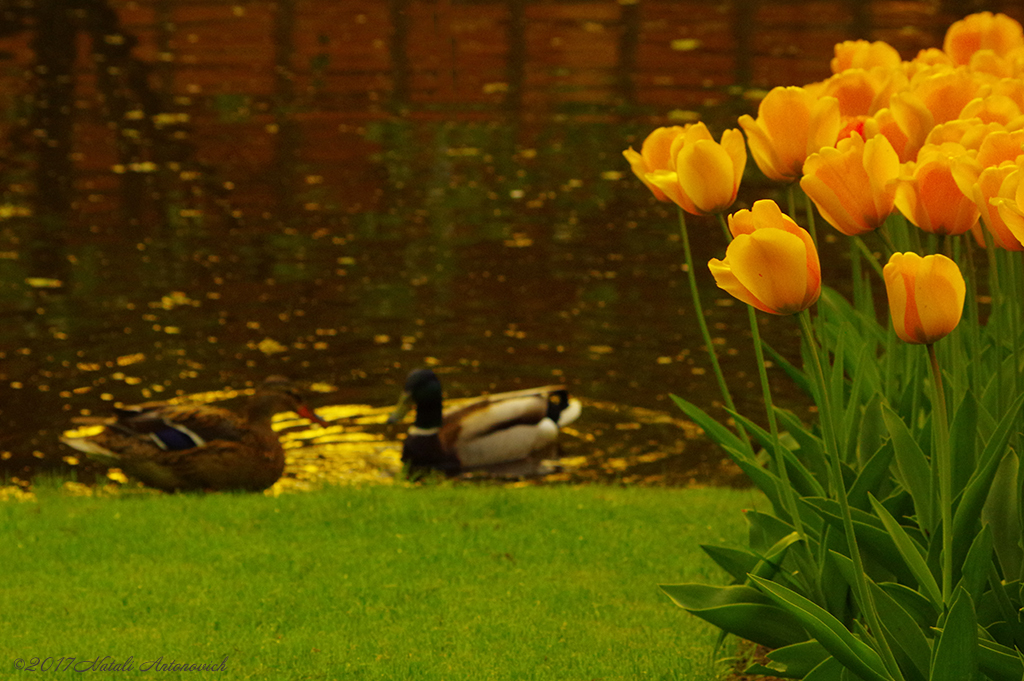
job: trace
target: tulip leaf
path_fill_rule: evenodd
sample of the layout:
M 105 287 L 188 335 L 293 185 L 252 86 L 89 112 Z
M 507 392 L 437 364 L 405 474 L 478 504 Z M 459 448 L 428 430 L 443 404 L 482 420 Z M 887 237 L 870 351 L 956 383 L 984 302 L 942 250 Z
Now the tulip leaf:
M 931 602 L 937 613 L 941 611 L 943 602 L 942 595 L 934 576 L 930 570 L 916 544 L 909 536 L 904 529 L 872 495 L 868 497 L 877 516 L 885 526 L 897 549 L 904 562 L 913 574 L 921 591 Z
M 931 655 L 931 647 L 916 619 L 905 609 L 885 590 L 869 578 L 868 585 L 888 643 L 907 681 L 926 681 Z
M 782 455 L 785 459 L 787 472 L 790 482 L 797 494 L 803 496 L 814 495 L 819 496 L 825 494 L 824 490 L 811 473 L 795 455 L 790 449 L 780 442 L 779 447 Z M 766 450 L 774 456 L 774 447 L 770 433 L 740 414 L 730 411 L 729 413 L 750 433 L 759 441 Z
M 919 592 L 903 584 L 892 582 L 884 582 L 878 585 L 905 611 L 911 616 L 923 631 L 934 626 L 939 614 L 932 602 Z
M 761 554 L 766 554 L 774 546 L 794 532 L 794 527 L 790 524 L 775 516 L 751 509 L 744 511 L 744 517 L 748 524 L 748 542 L 752 550 Z
M 1024 676 L 1024 663 L 1015 649 L 1006 647 L 995 642 L 979 638 L 977 648 L 979 668 L 986 676 L 994 681 L 1020 681 Z
M 968 391 L 964 396 L 950 426 L 949 445 L 951 456 L 953 484 L 952 492 L 954 499 L 965 486 L 976 466 L 975 456 L 977 449 L 976 445 L 978 434 L 977 426 L 978 414 L 978 405 L 972 394 Z
M 931 666 L 930 681 L 974 681 L 979 678 L 978 639 L 975 611 L 970 597 L 964 589 L 958 589 L 942 630 L 935 645 Z
M 974 602 L 981 602 L 983 593 L 989 574 L 989 569 L 992 564 L 993 550 L 993 535 L 991 525 L 986 523 L 973 541 L 962 566 L 959 585 L 969 594 Z
M 803 681 L 835 681 L 839 680 L 844 681 L 843 674 L 847 671 L 836 658 L 830 656 L 811 671 L 807 675 L 803 677 Z
M 1007 452 L 1007 446 L 1010 437 L 1018 428 L 1019 413 L 1024 402 L 1024 394 L 1021 394 L 1005 414 L 988 440 L 978 462 L 978 468 L 966 486 L 955 510 L 953 522 L 953 565 L 960 564 L 968 548 L 968 541 L 973 539 L 974 533 L 970 530 L 979 520 L 985 502 L 1000 464 Z
M 1020 473 L 1019 458 L 1015 452 L 1009 451 L 1004 457 L 997 470 L 993 479 L 988 496 L 983 507 L 983 519 L 989 522 L 993 535 L 995 554 L 1004 575 L 1020 575 L 1022 565 L 1020 504 L 1021 500 L 1019 477 Z
M 800 621 L 756 589 L 743 585 L 720 587 L 692 583 L 688 584 L 664 585 L 659 586 L 677 605 L 706 621 L 730 633 L 771 648 L 777 648 L 807 640 L 807 635 Z
M 812 384 L 807 375 L 774 349 L 766 342 L 762 338 L 762 346 L 771 358 L 772 362 L 783 370 L 792 381 L 807 395 L 813 395 Z
M 774 663 L 771 667 L 756 666 L 761 668 L 756 670 L 752 667 L 745 670 L 745 674 L 762 673 L 789 678 L 802 678 L 830 656 L 817 640 L 809 640 L 769 651 L 766 655 L 767 659 Z
M 903 562 L 892 559 L 896 548 L 892 539 L 880 521 L 872 515 L 851 507 L 853 525 L 859 548 L 866 554 L 875 560 L 898 579 L 914 580 L 914 575 Z M 809 498 L 804 500 L 817 511 L 821 516 L 841 537 L 845 537 L 845 530 L 839 503 L 831 499 Z M 840 544 L 842 553 L 848 551 L 844 538 Z
M 701 549 L 720 567 L 726 571 L 737 583 L 742 583 L 745 579 L 747 573 L 754 569 L 761 558 L 748 550 L 724 546 L 700 545 Z
M 783 517 L 787 515 L 782 500 L 780 487 L 782 483 L 774 474 L 764 468 L 755 460 L 729 448 L 723 448 L 729 454 L 733 461 L 748 476 L 755 486 L 763 492 L 770 502 L 775 513 Z
M 876 392 L 864 406 L 864 412 L 858 437 L 857 447 L 861 457 L 877 452 L 879 447 L 888 439 L 888 433 L 882 416 L 881 407 L 884 398 L 880 392 Z
M 916 515 L 923 528 L 929 531 L 934 530 L 936 520 L 933 507 L 931 486 L 932 472 L 928 461 L 923 451 L 901 418 L 887 406 L 883 406 L 882 411 L 893 444 L 900 484 L 909 492 L 914 501 Z
M 860 473 L 847 495 L 850 505 L 865 511 L 870 507 L 867 497 L 868 493 L 876 494 L 882 483 L 889 478 L 890 465 L 894 456 L 894 450 L 891 441 L 886 441 L 868 460 L 861 469 Z
M 799 445 L 799 450 L 794 452 L 813 473 L 819 485 L 827 485 L 828 475 L 828 464 L 821 439 L 805 428 L 798 418 L 789 411 L 776 407 L 775 411 L 780 427 L 790 434 Z
M 707 433 L 712 440 L 724 448 L 732 449 L 738 452 L 749 452 L 747 445 L 736 435 L 696 405 L 674 394 L 670 396 L 679 408 L 692 420 Z
M 886 340 L 886 329 L 878 324 L 875 319 L 856 310 L 845 297 L 833 288 L 826 286 L 822 286 L 819 302 L 827 305 L 828 309 L 836 314 L 845 321 L 849 322 L 854 328 L 867 332 L 869 337 L 864 341 L 884 344 Z
M 868 645 L 856 637 L 833 616 L 817 605 L 789 589 L 770 581 L 752 577 L 752 581 L 804 627 L 822 646 L 846 667 L 867 681 L 891 681 L 878 653 Z

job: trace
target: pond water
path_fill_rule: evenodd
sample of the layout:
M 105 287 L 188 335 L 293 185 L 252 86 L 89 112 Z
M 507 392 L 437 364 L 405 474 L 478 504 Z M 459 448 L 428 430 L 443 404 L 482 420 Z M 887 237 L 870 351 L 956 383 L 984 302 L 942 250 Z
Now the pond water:
M 452 398 L 564 381 L 584 403 L 583 417 L 563 437 L 563 453 L 573 462 L 562 479 L 612 479 L 653 484 L 742 483 L 738 473 L 671 404 L 668 393 L 680 394 L 724 418 L 686 286 L 675 210 L 654 200 L 630 172 L 620 152 L 660 125 L 703 118 L 717 134 L 753 108 L 750 88 L 807 82 L 826 76 L 833 42 L 860 36 L 890 39 L 908 56 L 937 43 L 952 17 L 934 3 L 745 3 L 603 2 L 189 2 L 77 2 L 70 9 L 28 2 L 0 17 L 4 152 L 0 238 L 0 460 L 7 475 L 26 479 L 39 468 L 92 477 L 56 439 L 77 416 L 106 413 L 111 406 L 250 387 L 276 372 L 318 385 L 310 402 L 336 421 L 315 449 L 293 454 L 288 477 L 316 479 L 321 469 L 349 470 L 331 457 L 361 458 L 386 471 L 395 463 L 397 430 L 382 423 L 410 368 L 434 365 Z M 717 290 L 707 270 L 698 268 L 706 314 L 741 412 L 763 419 L 744 308 Z M 689 223 L 698 264 L 724 252 L 718 224 L 693 217 Z M 793 320 L 761 316 L 762 334 L 790 357 L 798 336 Z M 759 176 L 751 161 L 740 206 L 778 191 Z M 806 401 L 775 371 L 780 401 L 805 415 Z M 863 22 L 866 5 L 876 8 L 875 24 Z M 825 254 L 834 267 L 842 267 L 842 254 Z M 304 430 L 297 445 L 319 435 Z M 816 22 L 797 21 L 815 9 Z

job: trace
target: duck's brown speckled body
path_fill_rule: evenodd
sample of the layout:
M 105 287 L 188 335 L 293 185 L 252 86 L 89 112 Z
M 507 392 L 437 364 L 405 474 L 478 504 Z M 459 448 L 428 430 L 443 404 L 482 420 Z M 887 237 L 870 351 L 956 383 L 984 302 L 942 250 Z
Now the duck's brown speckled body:
M 256 391 L 240 414 L 216 406 L 155 404 L 116 410 L 117 416 L 98 434 L 83 438 L 62 438 L 63 442 L 101 463 L 120 468 L 125 474 L 150 486 L 167 491 L 201 489 L 258 491 L 268 488 L 281 477 L 284 467 L 284 453 L 277 435 L 271 427 L 272 418 L 276 413 L 293 411 L 320 424 L 325 425 L 304 403 L 294 385 L 282 377 L 271 377 Z

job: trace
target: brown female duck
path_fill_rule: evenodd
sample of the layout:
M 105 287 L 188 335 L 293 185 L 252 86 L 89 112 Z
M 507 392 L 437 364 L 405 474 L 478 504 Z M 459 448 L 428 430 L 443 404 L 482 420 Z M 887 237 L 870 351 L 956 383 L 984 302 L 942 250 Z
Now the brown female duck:
M 325 422 L 306 406 L 295 386 L 284 378 L 275 376 L 267 379 L 250 399 L 241 414 L 210 405 L 149 404 L 138 407 L 116 409 L 116 418 L 106 423 L 106 428 L 97 435 L 81 438 L 60 438 L 63 442 L 102 464 L 120 468 L 125 474 L 153 487 L 167 491 L 201 489 L 260 491 L 273 485 L 282 475 L 284 467 L 284 452 L 271 424 L 272 417 L 279 412 L 293 411 L 323 426 Z
M 409 374 L 398 406 L 388 419 L 389 424 L 398 422 L 414 404 L 416 416 L 403 445 L 402 459 L 412 472 L 433 469 L 452 475 L 474 470 L 501 475 L 537 474 L 541 456 L 555 448 L 560 428 L 572 422 L 579 416 L 581 408 L 579 401 L 570 400 L 565 386 L 557 385 L 485 396 L 461 408 L 445 413 L 442 409 L 442 387 L 436 374 L 431 369 L 418 369 Z

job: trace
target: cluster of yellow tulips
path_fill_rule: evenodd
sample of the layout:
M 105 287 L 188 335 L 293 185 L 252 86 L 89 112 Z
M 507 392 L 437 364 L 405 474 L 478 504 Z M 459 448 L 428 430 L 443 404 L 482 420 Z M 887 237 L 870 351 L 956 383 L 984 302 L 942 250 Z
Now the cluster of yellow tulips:
M 972 232 L 979 244 L 1010 250 L 1024 250 L 1024 33 L 1019 23 L 1003 14 L 979 13 L 951 25 L 942 50 L 929 48 L 907 62 L 886 42 L 848 41 L 836 46 L 831 78 L 801 87 L 775 87 L 761 101 L 756 119 L 746 114 L 739 119 L 755 162 L 767 178 L 800 186 L 826 221 L 842 233 L 853 237 L 878 229 L 896 209 L 921 230 L 945 236 Z M 781 210 L 757 203 L 751 212 L 741 211 L 729 217 L 730 230 L 735 238 L 722 261 L 713 260 L 710 267 L 722 289 L 765 312 L 788 315 L 814 304 L 820 273 L 813 245 Z M 639 153 L 629 148 L 624 153 L 634 172 L 660 201 L 672 201 L 690 214 L 722 214 L 734 203 L 748 158 L 740 129 L 726 130 L 717 143 L 702 122 L 688 125 L 658 128 L 645 139 Z M 961 314 L 963 296 L 945 296 L 945 291 L 964 289 L 958 268 L 896 253 L 890 258 L 886 277 L 897 333 L 908 342 L 931 343 L 952 330 Z M 940 289 L 931 285 L 937 278 L 945 281 Z M 930 282 L 914 282 L 925 273 Z
M 745 115 L 717 141 L 703 123 L 657 128 L 635 149 L 623 151 L 634 172 L 659 201 L 676 203 L 695 313 L 735 434 L 685 398 L 672 397 L 731 456 L 771 500 L 773 519 L 747 514 L 760 544 L 748 552 L 708 552 L 736 581 L 731 586 L 675 585 L 663 587 L 678 604 L 732 633 L 781 649 L 794 678 L 839 678 L 841 667 L 865 679 L 1019 679 L 1024 677 L 1024 623 L 1018 621 L 1024 606 L 1024 431 L 1019 424 L 1024 407 L 1024 264 L 1016 252 L 1024 251 L 1024 28 L 1009 16 L 985 12 L 968 16 L 949 27 L 941 49 L 927 49 L 908 61 L 886 42 L 848 41 L 836 46 L 829 79 L 799 87 L 775 87 L 762 98 L 756 116 Z M 719 287 L 747 305 L 769 427 L 767 431 L 736 411 L 704 320 L 686 229 L 686 214 L 717 217 L 728 245 L 723 259 L 710 259 L 709 269 Z M 816 428 L 773 406 L 755 311 L 799 317 L 804 340 L 803 370 L 776 356 L 788 374 L 808 390 L 818 407 Z M 852 305 L 824 284 L 817 248 L 816 214 L 850 240 L 854 299 Z M 747 165 L 747 147 L 761 173 L 784 187 L 786 212 L 772 199 L 732 212 Z M 886 287 L 891 328 L 876 319 L 865 261 Z M 987 291 L 974 265 L 987 258 Z M 923 611 L 902 601 L 909 586 Z M 796 209 L 798 189 L 805 199 L 801 216 Z

